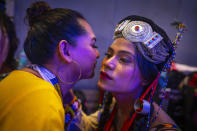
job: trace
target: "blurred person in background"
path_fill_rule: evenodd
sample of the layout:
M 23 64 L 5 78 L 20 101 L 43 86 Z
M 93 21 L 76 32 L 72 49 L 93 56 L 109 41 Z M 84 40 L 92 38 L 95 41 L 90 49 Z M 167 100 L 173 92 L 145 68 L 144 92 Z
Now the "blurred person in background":
M 9 72 L 17 68 L 18 64 L 15 58 L 15 53 L 18 46 L 19 41 L 16 35 L 15 26 L 11 19 L 6 13 L 6 5 L 5 0 L 0 0 L 0 80 L 6 76 L 8 72 Z

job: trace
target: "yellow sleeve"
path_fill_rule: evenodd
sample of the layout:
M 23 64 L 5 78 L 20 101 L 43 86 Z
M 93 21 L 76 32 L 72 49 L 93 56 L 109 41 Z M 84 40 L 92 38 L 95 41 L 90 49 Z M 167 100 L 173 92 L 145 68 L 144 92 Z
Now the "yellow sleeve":
M 3 126 L 3 131 L 64 131 L 64 110 L 62 104 L 54 90 L 48 89 L 44 88 L 46 89 L 43 89 L 37 90 L 25 95 L 25 96 L 20 99 L 15 103 L 14 103 L 12 107 L 9 111 L 8 115 L 4 116 L 6 117 L 6 122 L 5 120 Z

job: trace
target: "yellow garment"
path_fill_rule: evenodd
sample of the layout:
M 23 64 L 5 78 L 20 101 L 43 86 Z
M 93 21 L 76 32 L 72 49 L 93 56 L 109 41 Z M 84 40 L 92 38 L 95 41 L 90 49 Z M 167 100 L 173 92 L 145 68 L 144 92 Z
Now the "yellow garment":
M 0 82 L 0 131 L 64 131 L 64 109 L 62 104 L 61 99 L 54 87 L 49 82 L 45 81 L 30 73 L 23 71 L 14 71 Z

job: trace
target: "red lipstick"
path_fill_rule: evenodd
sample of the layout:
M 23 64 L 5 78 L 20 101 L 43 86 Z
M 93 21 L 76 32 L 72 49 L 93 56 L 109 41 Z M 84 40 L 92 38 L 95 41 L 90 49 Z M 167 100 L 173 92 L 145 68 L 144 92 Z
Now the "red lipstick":
M 105 79 L 112 80 L 112 77 L 111 77 L 106 73 L 102 71 L 100 73 L 100 79 L 104 79 L 105 81 Z

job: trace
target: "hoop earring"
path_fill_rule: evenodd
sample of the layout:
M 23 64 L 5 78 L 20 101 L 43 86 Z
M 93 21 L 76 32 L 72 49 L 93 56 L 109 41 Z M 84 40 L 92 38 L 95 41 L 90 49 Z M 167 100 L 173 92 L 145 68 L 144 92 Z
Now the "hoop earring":
M 75 61 L 72 62 L 76 65 L 77 65 L 78 68 L 79 66 L 79 74 L 77 79 L 70 82 L 66 82 L 63 80 L 62 79 L 61 75 L 60 75 L 58 70 L 57 74 L 57 78 L 61 81 L 60 82 L 64 84 L 71 85 L 75 83 L 80 80 L 80 79 L 82 75 L 82 73 L 80 72 L 82 72 L 79 64 Z
M 134 107 L 135 111 L 140 114 L 148 114 L 150 111 L 150 105 L 149 101 L 142 99 L 144 100 L 137 99 L 135 102 Z

